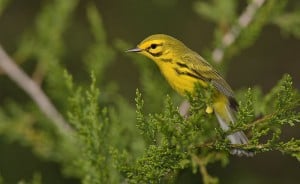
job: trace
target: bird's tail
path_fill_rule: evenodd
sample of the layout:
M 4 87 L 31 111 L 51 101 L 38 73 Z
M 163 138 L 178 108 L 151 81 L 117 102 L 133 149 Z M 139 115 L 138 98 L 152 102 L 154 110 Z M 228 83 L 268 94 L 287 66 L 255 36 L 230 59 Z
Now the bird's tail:
M 232 123 L 236 122 L 236 121 L 233 109 L 227 104 L 229 103 L 224 103 L 225 101 L 221 101 L 221 100 L 215 103 L 214 104 L 214 111 L 221 127 L 224 131 L 228 131 L 229 129 L 229 125 L 228 125 L 231 121 Z M 244 133 L 245 132 L 239 131 L 238 132 L 234 132 L 226 137 L 230 140 L 231 144 L 246 144 L 248 143 L 248 139 Z M 247 157 L 253 156 L 253 152 L 249 152 L 241 149 L 234 149 L 230 151 L 232 154 L 240 156 L 249 156 Z M 227 98 L 226 101 L 227 102 Z

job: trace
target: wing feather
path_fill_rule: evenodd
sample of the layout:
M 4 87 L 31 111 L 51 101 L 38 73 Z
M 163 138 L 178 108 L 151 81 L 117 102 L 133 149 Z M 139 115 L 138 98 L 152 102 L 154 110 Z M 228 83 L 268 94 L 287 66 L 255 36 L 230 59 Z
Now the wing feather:
M 230 98 L 234 99 L 234 94 L 231 88 L 228 84 L 218 72 L 203 58 L 195 52 L 192 53 L 194 54 L 188 54 L 183 56 L 182 58 L 190 69 L 197 73 L 197 75 L 201 76 L 206 82 L 210 82 L 218 91 L 227 97 Z

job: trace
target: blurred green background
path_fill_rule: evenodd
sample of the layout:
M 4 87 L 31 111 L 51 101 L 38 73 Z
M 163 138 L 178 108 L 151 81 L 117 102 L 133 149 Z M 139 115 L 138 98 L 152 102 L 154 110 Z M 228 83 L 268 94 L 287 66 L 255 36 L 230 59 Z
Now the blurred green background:
M 216 25 L 196 13 L 194 7 L 197 0 L 152 0 L 148 1 L 134 0 L 114 0 L 106 1 L 102 0 L 96 1 L 81 0 L 76 7 L 63 36 L 64 50 L 62 56 L 63 64 L 76 80 L 83 82 L 89 79 L 88 71 L 83 68 L 82 55 L 93 42 L 93 38 L 89 30 L 86 15 L 86 7 L 88 3 L 94 2 L 100 12 L 107 37 L 107 43 L 116 50 L 116 56 L 114 60 L 105 71 L 105 82 L 113 81 L 118 84 L 119 92 L 134 105 L 135 89 L 140 86 L 138 68 L 125 53 L 115 48 L 119 39 L 123 40 L 134 46 L 140 41 L 151 34 L 162 33 L 171 35 L 182 41 L 188 46 L 199 53 L 204 54 L 215 46 L 213 42 Z M 295 88 L 300 88 L 300 44 L 299 37 L 285 32 L 274 24 L 270 23 L 265 26 L 252 46 L 243 50 L 230 59 L 229 65 L 226 69 L 226 79 L 233 89 L 246 88 L 260 85 L 266 93 L 286 72 L 292 75 Z M 275 184 L 288 183 L 300 183 L 300 164 L 295 159 L 277 152 L 258 154 L 255 158 L 238 158 L 232 156 L 230 164 L 224 168 L 218 164 L 210 165 L 209 170 L 211 174 L 219 177 L 221 183 L 271 183 Z M 29 180 L 36 171 L 43 176 L 43 183 L 79 183 L 78 178 L 68 177 L 62 174 L 60 163 L 44 160 L 38 157 L 28 148 L 22 144 L 7 142 L 0 134 L 0 174 L 4 179 L 5 183 L 16 183 L 21 180 Z M 0 17 L 0 44 L 13 57 L 25 32 L 29 32 L 34 29 L 36 17 L 42 6 L 52 0 L 29 0 L 23 1 L 11 0 Z M 0 79 L 0 106 L 13 99 L 20 102 L 29 100 L 26 94 L 1 72 Z M 200 176 L 193 175 L 189 172 L 181 172 L 179 183 L 193 183 L 201 183 Z M 287 10 L 300 9 L 300 2 L 296 0 L 290 0 Z M 30 74 L 34 62 L 27 62 L 20 65 Z M 287 129 L 289 135 L 300 138 L 299 130 Z M 247 1 L 242 1 L 238 7 L 238 12 L 242 12 Z

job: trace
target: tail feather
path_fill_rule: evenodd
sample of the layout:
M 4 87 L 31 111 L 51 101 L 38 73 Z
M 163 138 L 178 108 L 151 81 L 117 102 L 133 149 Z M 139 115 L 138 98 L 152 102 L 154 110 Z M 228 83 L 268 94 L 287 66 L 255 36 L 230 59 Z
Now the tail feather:
M 245 132 L 239 131 L 237 132 L 235 132 L 229 135 L 228 134 L 228 139 L 230 140 L 232 144 L 248 144 L 249 140 L 248 142 L 248 139 L 244 133 Z
M 229 125 L 227 125 L 231 122 L 233 123 L 236 121 L 233 113 L 231 109 L 226 105 L 225 104 L 226 114 L 227 115 L 226 117 L 222 117 L 215 109 L 215 112 L 216 116 L 221 127 L 224 131 L 228 131 L 229 129 Z M 246 144 L 249 142 L 248 139 L 244 133 L 245 132 L 239 131 L 238 132 L 234 132 L 226 137 L 230 140 L 231 144 Z M 249 157 L 255 155 L 251 152 L 250 152 L 240 149 L 233 149 L 232 151 L 231 149 L 231 154 L 237 155 L 240 156 L 247 156 Z

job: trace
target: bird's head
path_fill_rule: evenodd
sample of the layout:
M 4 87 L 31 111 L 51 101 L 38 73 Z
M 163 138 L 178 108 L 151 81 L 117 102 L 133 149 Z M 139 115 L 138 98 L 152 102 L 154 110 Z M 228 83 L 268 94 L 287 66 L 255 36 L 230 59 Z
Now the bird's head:
M 170 36 L 163 34 L 156 34 L 150 36 L 146 38 L 138 44 L 136 48 L 130 49 L 126 51 L 129 52 L 136 52 L 144 55 L 153 60 L 157 62 L 159 59 L 168 57 L 172 57 L 180 55 L 180 53 L 185 51 L 187 48 L 183 43 L 176 39 Z

